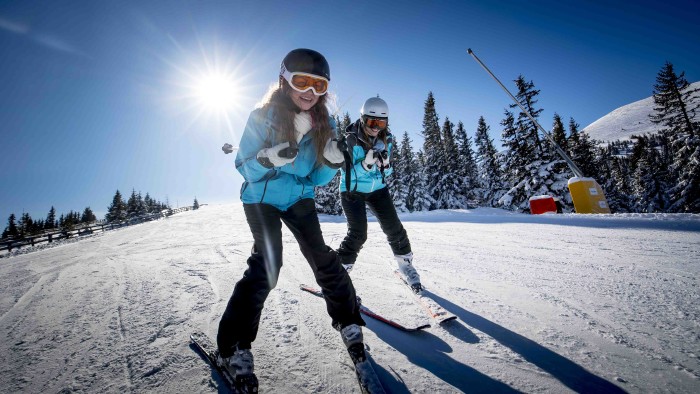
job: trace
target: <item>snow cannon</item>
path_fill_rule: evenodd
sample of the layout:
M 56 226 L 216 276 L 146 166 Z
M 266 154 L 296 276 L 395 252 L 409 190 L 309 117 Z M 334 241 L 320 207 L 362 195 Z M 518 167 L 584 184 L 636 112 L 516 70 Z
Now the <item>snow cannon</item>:
M 530 211 L 531 214 L 541 214 L 552 213 L 556 214 L 558 210 L 554 197 L 547 195 L 540 195 L 538 196 L 534 196 L 529 198 Z
M 611 212 L 603 191 L 599 184 L 593 178 L 581 177 L 571 177 L 568 182 L 568 187 L 572 198 L 576 213 L 587 214 L 610 214 Z
M 602 189 L 594 179 L 585 177 L 581 170 L 566 153 L 555 141 L 551 134 L 541 126 L 531 114 L 476 55 L 471 49 L 466 50 L 480 65 L 501 87 L 521 110 L 543 134 L 552 145 L 555 151 L 566 163 L 575 176 L 568 181 L 568 185 L 575 209 L 576 213 L 611 213 Z

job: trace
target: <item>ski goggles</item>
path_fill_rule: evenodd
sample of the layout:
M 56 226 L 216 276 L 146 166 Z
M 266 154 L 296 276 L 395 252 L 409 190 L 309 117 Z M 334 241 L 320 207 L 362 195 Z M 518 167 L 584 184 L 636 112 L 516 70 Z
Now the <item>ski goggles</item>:
M 369 128 L 374 128 L 382 130 L 386 128 L 388 125 L 388 119 L 386 118 L 379 118 L 365 117 L 364 121 L 364 125 Z
M 320 96 L 327 93 L 329 81 L 325 78 L 311 74 L 299 72 L 290 72 L 285 69 L 282 74 L 283 78 L 287 81 L 292 88 L 297 91 L 302 93 L 312 89 L 314 95 Z

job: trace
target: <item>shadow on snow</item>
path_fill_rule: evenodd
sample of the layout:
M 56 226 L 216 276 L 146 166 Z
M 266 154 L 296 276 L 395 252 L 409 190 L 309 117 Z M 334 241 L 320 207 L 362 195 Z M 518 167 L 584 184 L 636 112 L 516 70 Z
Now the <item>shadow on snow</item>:
M 444 308 L 458 316 L 463 322 L 491 337 L 504 346 L 519 354 L 526 360 L 548 373 L 567 387 L 576 392 L 603 393 L 626 393 L 623 389 L 608 381 L 588 371 L 581 366 L 566 358 L 527 338 L 476 314 L 472 313 L 437 295 L 430 293 L 431 297 Z M 455 386 L 465 388 L 469 386 Z

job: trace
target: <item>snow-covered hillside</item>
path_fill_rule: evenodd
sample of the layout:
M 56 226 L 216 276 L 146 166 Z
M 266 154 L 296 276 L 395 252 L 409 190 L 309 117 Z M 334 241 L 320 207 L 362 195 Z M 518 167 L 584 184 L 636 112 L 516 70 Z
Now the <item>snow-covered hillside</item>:
M 418 333 L 405 333 L 368 318 L 365 336 L 384 386 L 393 393 L 478 392 L 658 392 L 695 393 L 700 391 L 700 229 L 699 215 L 523 215 L 490 208 L 470 211 L 441 211 L 402 215 L 425 286 L 438 303 L 459 317 L 456 321 Z M 0 392 L 141 392 L 196 393 L 223 391 L 221 380 L 189 345 L 188 334 L 199 329 L 215 337 L 218 321 L 234 285 L 245 269 L 252 240 L 240 205 L 213 206 L 98 235 L 77 242 L 0 260 L 0 366 Z M 358 393 L 356 381 L 338 333 L 332 329 L 322 300 L 298 290 L 299 283 L 313 283 L 313 276 L 290 233 L 285 230 L 285 265 L 277 288 L 270 294 L 253 350 L 262 393 Z M 393 277 L 391 253 L 377 222 L 370 222 L 369 239 L 351 276 L 364 304 L 376 312 L 405 323 L 429 321 L 405 288 Z M 325 241 L 336 248 L 346 230 L 343 217 L 323 217 Z
M 632 135 L 639 135 L 657 133 L 660 126 L 651 122 L 649 115 L 654 113 L 654 105 L 653 96 L 649 97 L 621 107 L 604 116 L 586 127 L 582 131 L 586 132 L 591 138 L 603 142 L 610 142 L 618 140 L 629 140 Z M 690 85 L 690 89 L 695 89 L 700 88 L 700 82 L 696 82 Z M 700 122 L 700 113 L 696 113 L 695 120 Z M 700 96 L 697 96 L 694 103 L 700 103 Z

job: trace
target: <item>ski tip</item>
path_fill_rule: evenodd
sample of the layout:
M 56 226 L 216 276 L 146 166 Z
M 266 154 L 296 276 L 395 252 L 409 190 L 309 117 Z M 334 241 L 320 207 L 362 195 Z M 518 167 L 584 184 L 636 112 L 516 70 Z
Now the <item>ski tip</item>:
M 468 48 L 467 51 L 469 55 L 470 53 L 470 56 L 473 52 L 471 48 Z

